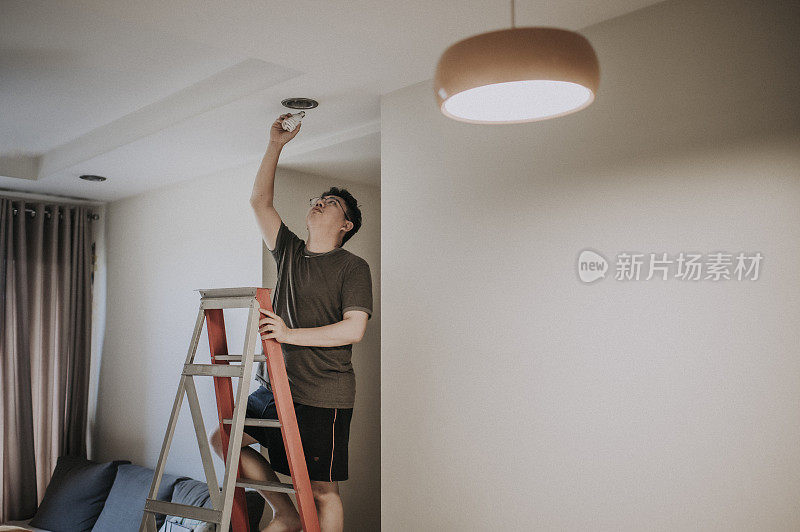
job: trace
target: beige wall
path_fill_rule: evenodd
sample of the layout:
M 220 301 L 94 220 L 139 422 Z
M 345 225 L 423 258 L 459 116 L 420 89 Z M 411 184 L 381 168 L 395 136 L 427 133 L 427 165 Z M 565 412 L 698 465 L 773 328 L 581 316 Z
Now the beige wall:
M 800 341 L 797 270 L 800 258 L 800 132 L 796 35 L 800 33 L 796 9 L 787 2 L 696 1 L 665 2 L 582 31 L 597 48 L 601 66 L 600 96 L 588 110 L 556 120 L 511 126 L 479 126 L 447 120 L 437 111 L 430 79 L 382 97 L 382 196 L 391 199 L 382 206 L 383 313 L 387 318 L 382 331 L 382 526 L 387 531 L 540 530 L 785 530 L 800 528 L 800 402 Z M 603 252 L 614 262 L 617 252 L 760 252 L 765 256 L 758 281 L 616 281 L 613 276 L 588 286 L 576 276 L 577 253 L 588 246 Z
M 107 311 L 103 355 L 100 366 L 97 417 L 96 455 L 99 460 L 128 459 L 137 464 L 154 467 L 158 457 L 199 307 L 198 289 L 245 286 L 275 286 L 274 274 L 264 274 L 262 239 L 248 201 L 259 160 L 251 164 L 163 188 L 107 205 Z M 364 204 L 364 227 L 346 246 L 369 261 L 373 275 L 375 312 L 362 342 L 353 347 L 358 390 L 351 432 L 350 480 L 341 484 L 348 528 L 374 531 L 379 525 L 379 377 L 380 320 L 379 187 L 353 186 L 354 195 Z M 305 208 L 309 190 L 343 184 L 279 170 L 276 185 L 278 211 L 303 239 L 297 218 Z M 205 480 L 188 407 L 185 400 L 165 471 Z M 243 348 L 246 322 L 246 309 L 225 310 L 227 337 L 231 353 Z M 217 421 L 213 386 L 210 378 L 197 386 L 208 432 Z M 204 327 L 196 361 L 209 361 L 208 339 Z M 221 479 L 224 463 L 215 456 L 216 472 Z M 251 390 L 257 388 L 257 381 L 251 380 Z

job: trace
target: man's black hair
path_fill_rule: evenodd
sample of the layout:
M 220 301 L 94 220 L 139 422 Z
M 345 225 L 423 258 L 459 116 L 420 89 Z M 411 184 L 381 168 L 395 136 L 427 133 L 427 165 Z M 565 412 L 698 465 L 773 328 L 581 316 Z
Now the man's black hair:
M 347 214 L 346 218 L 350 220 L 353 224 L 353 228 L 343 236 L 341 246 L 343 246 L 352 236 L 358 232 L 362 224 L 362 214 L 355 198 L 344 188 L 331 187 L 328 191 L 324 192 L 321 197 L 332 196 L 336 196 L 343 199 L 345 203 L 344 207 L 345 207 Z

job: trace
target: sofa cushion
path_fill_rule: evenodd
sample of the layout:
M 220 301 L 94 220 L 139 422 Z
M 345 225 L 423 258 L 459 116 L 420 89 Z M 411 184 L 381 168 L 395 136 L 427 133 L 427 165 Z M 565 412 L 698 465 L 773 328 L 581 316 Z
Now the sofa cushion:
M 176 482 L 172 497 L 172 502 L 189 505 L 213 508 L 207 484 L 193 479 L 184 477 Z M 245 491 L 249 525 L 251 531 L 258 531 L 260 522 L 265 506 L 265 500 L 257 491 L 247 490 Z M 184 532 L 180 527 L 199 532 L 207 525 L 202 521 L 168 515 L 165 522 L 158 532 Z M 209 530 L 214 530 L 214 527 L 208 527 Z
M 138 532 L 143 515 L 145 502 L 155 474 L 155 470 L 134 464 L 125 464 L 119 466 L 115 479 L 99 517 L 92 528 L 92 532 Z M 164 473 L 156 499 L 167 501 L 171 500 L 173 489 L 180 477 Z M 156 514 L 156 527 L 160 528 L 165 519 L 164 515 Z
M 57 532 L 76 532 L 91 531 L 103 508 L 104 503 L 113 484 L 119 465 L 131 463 L 125 459 L 104 463 L 99 463 L 80 457 L 58 457 L 52 477 L 37 511 L 30 523 L 31 526 Z
M 190 478 L 182 478 L 175 484 L 172 495 L 171 502 L 194 506 L 213 508 L 208 490 L 207 484 Z M 175 516 L 167 516 L 165 521 L 159 532 L 183 532 L 183 529 L 193 530 L 203 524 L 203 521 L 196 520 Z

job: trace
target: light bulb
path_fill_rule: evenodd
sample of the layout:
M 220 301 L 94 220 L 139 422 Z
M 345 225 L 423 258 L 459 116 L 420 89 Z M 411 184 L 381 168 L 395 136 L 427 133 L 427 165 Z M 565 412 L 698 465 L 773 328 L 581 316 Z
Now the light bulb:
M 304 111 L 299 111 L 301 112 L 293 114 L 289 117 L 288 117 L 281 122 L 281 125 L 283 129 L 289 132 L 293 131 L 301 122 L 302 118 L 306 115 Z

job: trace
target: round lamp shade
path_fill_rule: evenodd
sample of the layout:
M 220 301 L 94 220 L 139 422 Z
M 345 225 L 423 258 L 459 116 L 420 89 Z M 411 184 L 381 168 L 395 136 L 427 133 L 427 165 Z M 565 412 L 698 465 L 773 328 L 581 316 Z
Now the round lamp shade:
M 437 64 L 434 80 L 434 90 L 440 110 L 446 116 L 463 122 L 489 124 L 524 123 L 562 116 L 583 109 L 593 102 L 599 83 L 599 66 L 597 56 L 588 40 L 575 32 L 556 28 L 536 27 L 525 27 L 495 31 L 476 35 L 455 43 L 445 50 Z

